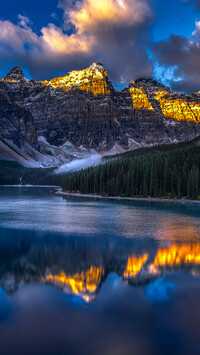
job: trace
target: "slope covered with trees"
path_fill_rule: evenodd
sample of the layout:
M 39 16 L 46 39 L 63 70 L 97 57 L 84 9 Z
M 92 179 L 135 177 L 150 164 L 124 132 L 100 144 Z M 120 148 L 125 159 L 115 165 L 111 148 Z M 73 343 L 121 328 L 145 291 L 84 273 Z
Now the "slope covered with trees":
M 185 197 L 193 199 L 200 198 L 200 137 L 194 140 L 189 142 L 170 145 L 165 145 L 149 148 L 145 148 L 108 158 L 104 158 L 103 164 L 71 173 L 59 175 L 54 174 L 53 169 L 38 169 L 26 168 L 15 162 L 10 162 L 0 161 L 0 184 L 19 184 L 56 185 L 62 186 L 63 191 L 106 195 L 111 196 L 150 197 L 180 198 Z
M 52 168 L 48 169 L 40 168 L 27 168 L 16 162 L 8 161 L 0 161 L 0 185 L 17 185 L 21 183 L 22 184 L 41 185 L 60 185 L 61 183 L 62 177 L 57 175 L 53 174 L 53 170 Z
M 200 194 L 200 139 L 198 138 L 190 142 L 165 146 L 161 146 L 150 148 L 142 149 L 114 157 L 111 161 L 109 160 L 104 164 L 69 174 L 63 179 L 62 186 L 63 190 L 68 191 L 77 191 L 81 193 L 87 193 L 116 196 L 159 197 L 175 198 L 176 197 L 180 198 L 184 196 L 193 199 L 197 199 Z

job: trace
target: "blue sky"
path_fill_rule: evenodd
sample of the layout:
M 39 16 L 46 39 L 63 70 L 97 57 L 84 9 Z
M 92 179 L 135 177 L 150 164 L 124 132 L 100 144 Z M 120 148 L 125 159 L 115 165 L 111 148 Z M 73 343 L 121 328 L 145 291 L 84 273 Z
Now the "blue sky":
M 171 34 L 185 36 L 189 36 L 194 29 L 195 25 L 195 21 L 199 18 L 200 14 L 197 10 L 196 12 L 192 2 L 185 4 L 178 0 L 170 0 L 166 1 L 161 0 L 156 2 L 154 6 L 156 15 L 156 19 L 152 27 L 153 31 L 153 40 L 160 41 L 168 38 Z
M 116 85 L 122 86 L 139 76 L 158 76 L 158 79 L 174 87 L 178 84 L 180 90 L 194 90 L 200 86 L 200 68 L 197 64 L 200 54 L 198 50 L 199 36 L 197 23 L 200 19 L 200 12 L 195 4 L 195 0 L 172 0 L 116 0 L 95 0 L 99 7 L 93 8 L 92 0 L 79 0 L 79 6 L 72 0 L 37 0 L 33 1 L 17 0 L 8 0 L 0 2 L 0 77 L 4 77 L 13 65 L 18 64 L 23 68 L 26 76 L 38 79 L 50 78 L 73 69 L 80 69 L 91 64 L 92 61 L 102 61 Z M 113 13 L 113 17 L 105 16 L 105 11 L 101 13 L 101 3 L 104 8 Z M 86 21 L 82 16 L 82 6 L 84 11 L 89 12 Z M 195 67 L 196 72 L 189 71 L 186 64 Z M 98 17 L 94 12 L 100 9 Z M 191 64 L 190 60 L 195 54 L 195 58 Z M 121 13 L 118 9 L 122 1 Z M 133 11 L 132 15 L 133 21 L 128 15 Z M 73 29 L 76 35 L 71 35 Z M 178 37 L 172 40 L 170 36 Z M 187 52 L 183 52 L 187 46 Z M 177 39 L 178 45 L 174 44 Z M 135 13 L 139 15 L 134 17 Z M 191 57 L 188 53 L 191 51 Z
M 5 1 L 1 1 L 0 6 L 0 18 L 4 20 L 10 19 L 13 22 L 17 22 L 17 15 L 21 14 L 30 18 L 34 24 L 35 28 L 39 30 L 43 26 L 47 25 L 52 19 L 52 15 L 55 11 L 58 12 L 57 10 L 58 0 L 37 0 L 33 1 L 23 0 L 7 0 Z

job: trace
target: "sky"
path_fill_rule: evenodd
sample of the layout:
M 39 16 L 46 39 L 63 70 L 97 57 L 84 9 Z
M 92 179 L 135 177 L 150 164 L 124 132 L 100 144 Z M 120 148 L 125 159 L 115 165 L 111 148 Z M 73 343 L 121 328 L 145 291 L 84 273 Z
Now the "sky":
M 93 62 L 102 62 L 110 78 L 114 83 L 115 87 L 120 88 L 125 86 L 133 80 L 143 77 L 152 77 L 174 89 L 190 93 L 200 90 L 200 0 L 33 0 L 7 0 L 0 2 L 0 77 L 4 77 L 14 65 L 20 65 L 27 77 L 37 80 L 51 79 L 56 76 L 63 75 L 69 71 L 82 69 L 87 67 Z

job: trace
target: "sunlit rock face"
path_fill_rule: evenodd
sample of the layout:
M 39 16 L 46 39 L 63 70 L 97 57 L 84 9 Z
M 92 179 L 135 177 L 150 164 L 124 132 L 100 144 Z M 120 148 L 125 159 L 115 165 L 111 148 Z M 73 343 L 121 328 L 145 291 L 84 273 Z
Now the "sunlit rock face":
M 63 157 L 62 151 L 67 144 L 72 145 L 78 152 L 80 147 L 89 151 L 94 150 L 103 154 L 113 152 L 117 153 L 145 146 L 150 146 L 158 144 L 166 144 L 193 139 L 200 134 L 199 118 L 200 112 L 200 94 L 186 95 L 174 92 L 165 86 L 153 80 L 141 79 L 133 82 L 121 91 L 115 90 L 109 79 L 106 71 L 101 63 L 94 63 L 86 69 L 71 72 L 61 77 L 42 82 L 26 79 L 23 73 L 19 67 L 15 67 L 0 82 L 0 136 L 4 139 L 13 142 L 20 148 L 26 141 L 43 154 L 51 154 L 55 158 Z M 43 144 L 37 137 L 44 137 Z M 55 155 L 57 146 L 60 154 Z M 63 156 L 70 156 L 65 151 Z M 48 143 L 44 148 L 44 141 Z
M 198 122 L 200 121 L 200 97 L 199 93 L 188 95 L 181 93 L 171 91 L 169 88 L 161 84 L 158 84 L 156 81 L 143 79 L 144 80 L 138 80 L 134 82 L 130 85 L 130 91 L 132 98 L 134 108 L 138 108 L 145 109 L 154 110 L 161 113 L 165 118 L 169 119 L 173 119 L 177 121 Z
M 166 94 L 165 92 L 157 92 L 154 98 L 159 102 L 163 115 L 167 118 L 172 118 L 178 121 L 188 121 L 199 122 L 200 120 L 200 101 L 198 97 L 196 99 L 196 103 L 195 101 L 195 97 L 193 98 L 191 97 L 187 100 L 186 98 L 176 95 L 171 96 L 170 94 Z
M 102 64 L 98 63 L 93 63 L 90 67 L 84 70 L 77 71 L 73 71 L 69 73 L 64 76 L 53 79 L 49 81 L 44 81 L 41 83 L 47 86 L 51 86 L 57 88 L 57 87 L 61 88 L 66 91 L 70 90 L 75 87 L 77 87 L 81 90 L 85 91 L 90 92 L 95 95 L 104 95 L 110 93 L 107 74 Z
M 138 109 L 146 109 L 154 111 L 154 110 L 149 100 L 148 99 L 147 95 L 141 90 L 137 88 L 133 87 L 131 87 L 130 90 L 131 97 L 133 102 L 133 108 Z

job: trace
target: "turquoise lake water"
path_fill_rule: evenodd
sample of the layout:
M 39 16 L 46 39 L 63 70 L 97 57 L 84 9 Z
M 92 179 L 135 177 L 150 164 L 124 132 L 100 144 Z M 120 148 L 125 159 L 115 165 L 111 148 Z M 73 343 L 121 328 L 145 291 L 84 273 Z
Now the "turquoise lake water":
M 6 188 L 0 187 L 0 355 L 16 355 L 103 354 L 107 355 L 146 354 L 200 354 L 200 205 L 189 205 L 157 203 L 105 201 L 76 198 L 67 198 L 53 194 L 49 188 Z

